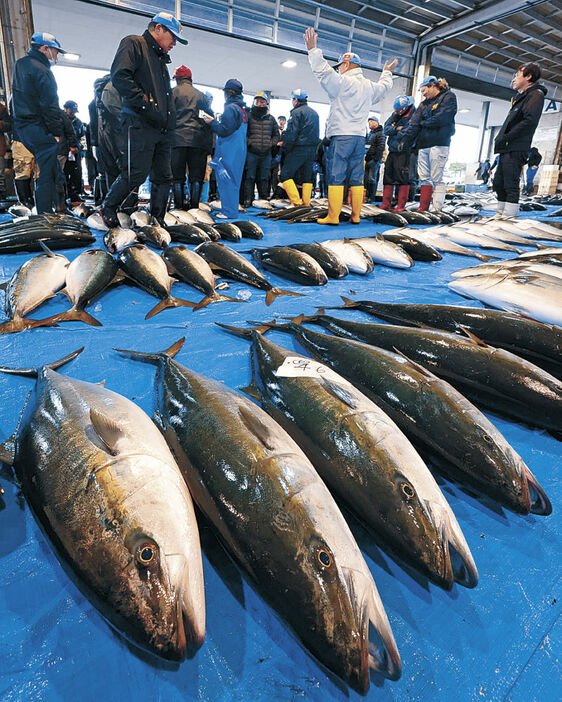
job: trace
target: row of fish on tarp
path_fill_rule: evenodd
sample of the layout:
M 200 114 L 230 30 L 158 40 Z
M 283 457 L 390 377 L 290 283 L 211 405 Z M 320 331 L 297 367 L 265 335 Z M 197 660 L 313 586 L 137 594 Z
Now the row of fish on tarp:
M 551 503 L 530 469 L 478 407 L 491 407 L 515 419 L 552 432 L 562 431 L 562 329 L 494 310 L 427 305 L 389 304 L 345 299 L 345 308 L 362 310 L 393 324 L 355 322 L 319 313 L 285 322 L 265 322 L 249 329 L 218 325 L 251 341 L 252 382 L 244 391 L 259 403 L 174 361 L 183 340 L 163 352 L 117 350 L 124 356 L 156 365 L 157 406 L 153 422 L 134 403 L 102 386 L 71 378 L 56 371 L 79 352 L 41 369 L 0 369 L 38 378 L 14 436 L 0 447 L 0 460 L 13 465 L 18 482 L 39 520 L 103 613 L 126 637 L 156 655 L 177 661 L 203 644 L 205 628 L 205 602 L 199 538 L 191 497 L 212 524 L 249 579 L 319 661 L 361 694 L 368 692 L 371 668 L 391 680 L 401 676 L 400 657 L 376 585 L 335 499 L 353 510 L 383 549 L 442 588 L 477 586 L 478 571 L 462 530 L 425 461 L 468 488 L 519 514 L 550 515 Z M 272 328 L 292 335 L 311 356 L 304 356 L 271 341 L 265 333 Z M 333 334 L 316 332 L 307 325 L 320 325 Z

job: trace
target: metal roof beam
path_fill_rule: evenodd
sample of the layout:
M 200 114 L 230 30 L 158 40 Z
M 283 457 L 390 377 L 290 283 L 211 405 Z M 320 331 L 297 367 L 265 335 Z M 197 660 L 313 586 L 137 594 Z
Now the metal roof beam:
M 542 23 L 546 25 L 551 29 L 562 33 L 562 23 L 557 22 L 555 18 L 559 16 L 559 12 L 554 12 L 550 15 L 543 15 L 531 8 L 526 8 L 524 12 L 525 15 L 531 18 L 536 22 Z M 562 10 L 562 3 L 560 3 L 560 10 Z M 551 4 L 555 4 L 551 1 Z
M 501 0 L 497 2 L 493 1 L 478 9 L 467 13 L 460 17 L 443 24 L 423 34 L 419 38 L 421 46 L 426 46 L 452 38 L 505 16 L 524 11 L 526 7 L 541 4 L 545 0 Z
M 560 45 L 560 40 L 555 37 L 551 37 L 550 33 L 552 29 L 542 33 L 540 31 L 533 29 L 527 25 L 520 25 L 509 18 L 504 18 L 500 23 L 521 34 L 525 35 L 538 41 L 545 46 L 549 47 L 557 51 Z M 535 24 L 532 21 L 531 24 Z
M 525 64 L 525 60 L 520 53 L 512 52 L 503 47 L 499 48 L 492 46 L 487 47 L 480 47 L 484 50 L 489 52 L 483 57 L 473 54 L 465 54 L 477 60 L 482 59 L 487 60 L 490 55 L 494 54 L 502 56 L 512 61 L 517 61 L 519 65 Z M 551 74 L 558 77 L 561 73 L 555 69 L 543 66 L 541 66 L 542 72 Z
M 520 51 L 524 54 L 530 54 L 534 57 L 542 59 L 557 64 L 558 62 L 555 55 L 550 55 L 523 42 L 519 42 L 508 35 L 487 35 L 480 39 L 481 40 L 476 39 L 480 45 L 488 42 L 493 39 L 499 41 Z M 475 41 L 475 36 L 467 35 L 471 42 Z M 498 47 L 502 49 L 505 47 Z

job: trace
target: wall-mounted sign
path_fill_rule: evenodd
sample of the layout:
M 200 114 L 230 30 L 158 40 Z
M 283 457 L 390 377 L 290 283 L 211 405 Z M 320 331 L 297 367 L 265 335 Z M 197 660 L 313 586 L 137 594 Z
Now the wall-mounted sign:
M 543 109 L 543 113 L 552 113 L 561 111 L 562 107 L 562 103 L 551 99 L 546 98 L 544 104 Z

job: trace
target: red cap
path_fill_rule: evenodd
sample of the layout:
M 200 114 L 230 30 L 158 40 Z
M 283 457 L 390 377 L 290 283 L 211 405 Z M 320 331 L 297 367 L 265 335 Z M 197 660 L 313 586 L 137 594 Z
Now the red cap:
M 178 78 L 187 78 L 191 79 L 192 77 L 192 73 L 190 69 L 183 65 L 176 69 L 173 77 L 177 79 Z

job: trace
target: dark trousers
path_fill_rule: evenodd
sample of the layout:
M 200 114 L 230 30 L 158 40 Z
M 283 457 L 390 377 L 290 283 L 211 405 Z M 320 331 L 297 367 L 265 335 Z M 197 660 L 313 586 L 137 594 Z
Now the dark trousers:
M 500 153 L 498 165 L 493 180 L 493 190 L 496 192 L 499 202 L 510 203 L 519 203 L 519 186 L 522 169 L 527 160 L 528 152 L 514 151 L 515 152 Z
M 386 159 L 383 180 L 384 185 L 408 185 L 410 182 L 410 159 L 411 155 L 409 151 L 404 151 L 400 152 L 389 152 Z
M 116 209 L 130 193 L 141 185 L 150 173 L 151 184 L 158 186 L 163 185 L 169 186 L 172 180 L 170 135 L 145 124 L 139 116 L 122 113 L 121 118 L 121 126 L 124 145 L 124 152 L 121 162 L 121 172 L 111 187 L 104 201 L 104 207 Z
M 35 201 L 38 213 L 52 212 L 57 199 L 57 183 L 60 183 L 63 177 L 57 156 L 58 152 L 58 144 L 53 136 L 47 132 L 42 126 L 30 124 L 22 126 L 17 124 L 17 133 L 22 144 L 34 155 L 39 171 L 39 176 L 36 182 Z
M 207 150 L 203 148 L 190 147 L 184 146 L 174 146 L 171 151 L 171 165 L 173 180 L 184 183 L 187 169 L 189 182 L 201 182 L 204 180 L 207 158 Z
M 375 161 L 372 160 L 365 163 L 365 168 L 364 183 L 366 191 L 366 196 L 368 200 L 374 200 L 376 192 L 380 169 L 381 160 Z
M 76 153 L 74 161 L 67 158 L 64 168 L 64 172 L 66 180 L 68 196 L 72 202 L 77 200 L 81 193 L 83 188 L 82 177 L 82 162 L 80 154 Z
M 313 183 L 313 165 L 316 154 L 316 146 L 298 145 L 292 148 L 289 152 L 284 154 L 284 160 L 281 170 L 280 181 L 283 182 L 290 179 L 294 179 L 299 171 L 304 183 Z
M 257 180 L 262 181 L 268 180 L 271 168 L 271 153 L 269 152 L 261 155 L 252 153 L 248 151 L 246 157 L 245 178 L 253 181 Z

